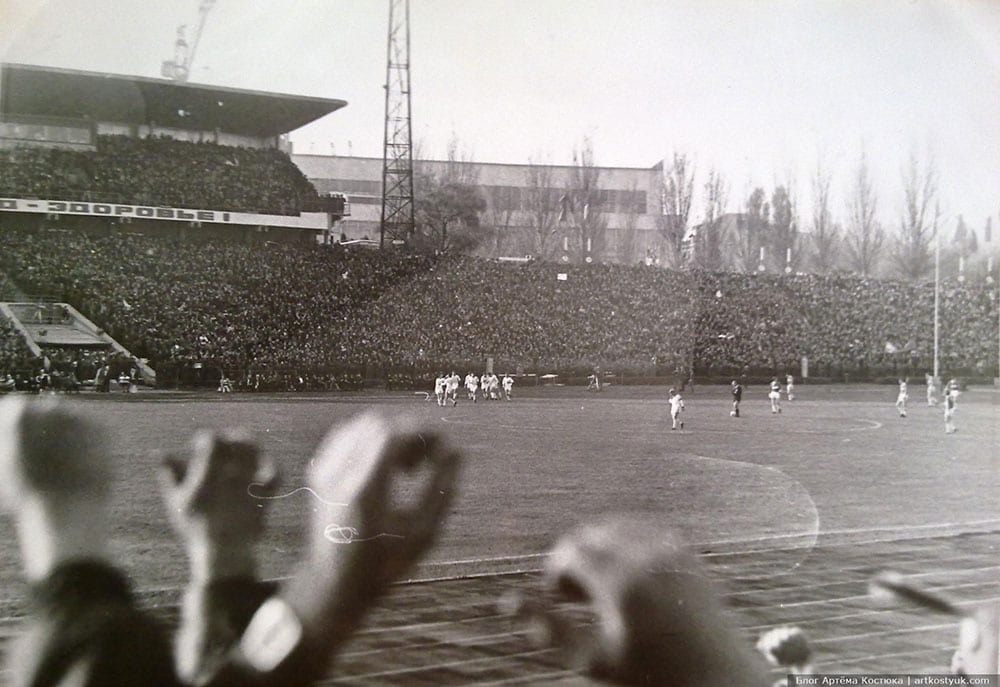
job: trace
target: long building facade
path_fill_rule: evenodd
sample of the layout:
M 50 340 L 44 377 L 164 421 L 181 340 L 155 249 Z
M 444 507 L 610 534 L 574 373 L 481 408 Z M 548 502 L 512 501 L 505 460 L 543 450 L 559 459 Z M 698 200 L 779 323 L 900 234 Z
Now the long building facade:
M 590 194 L 595 207 L 567 208 L 567 197 L 574 183 L 579 183 L 581 167 L 568 166 L 441 161 L 414 161 L 415 175 L 456 176 L 478 188 L 486 205 L 479 217 L 480 225 L 489 230 L 476 252 L 490 257 L 531 256 L 575 262 L 590 257 L 595 261 L 628 264 L 656 261 L 661 244 L 663 162 L 647 168 L 596 167 L 586 170 L 594 191 Z M 320 193 L 343 193 L 349 197 L 351 213 L 334 228 L 342 239 L 379 239 L 382 196 L 382 160 L 378 158 L 292 154 L 292 159 Z M 580 225 L 584 217 L 590 226 L 591 239 L 581 238 Z

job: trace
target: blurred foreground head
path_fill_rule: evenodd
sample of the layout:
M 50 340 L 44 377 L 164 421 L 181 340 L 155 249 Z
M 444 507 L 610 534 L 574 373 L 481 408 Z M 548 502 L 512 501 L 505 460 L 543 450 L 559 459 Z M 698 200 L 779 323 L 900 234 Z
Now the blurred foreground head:
M 107 501 L 111 480 L 111 469 L 101 442 L 101 433 L 93 423 L 72 410 L 69 404 L 50 399 L 11 397 L 0 401 L 0 505 L 12 514 L 16 522 L 24 567 L 29 579 L 36 580 L 46 576 L 61 562 L 85 558 L 96 559 L 103 558 L 107 529 Z
M 697 559 L 685 549 L 679 538 L 660 524 L 638 517 L 619 516 L 581 527 L 561 538 L 552 551 L 545 568 L 543 598 L 539 615 L 544 617 L 549 641 L 562 650 L 572 666 L 615 683 L 633 685 L 766 685 L 771 682 L 762 659 L 724 620 L 719 595 Z M 580 621 L 581 610 L 586 620 Z
M 9 397 L 0 402 L 0 493 L 7 508 L 14 508 L 26 498 L 37 497 L 55 499 L 83 499 L 102 498 L 108 493 L 111 471 L 100 443 L 100 433 L 92 423 L 70 410 L 69 405 L 52 399 Z

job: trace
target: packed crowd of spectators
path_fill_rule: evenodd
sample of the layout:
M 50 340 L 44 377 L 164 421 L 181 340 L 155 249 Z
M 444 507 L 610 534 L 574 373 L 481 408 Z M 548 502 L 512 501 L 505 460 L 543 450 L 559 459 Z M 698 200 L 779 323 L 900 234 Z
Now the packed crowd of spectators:
M 337 248 L 285 245 L 251 246 L 234 243 L 180 243 L 133 235 L 90 237 L 70 231 L 27 232 L 10 229 L 4 235 L 3 267 L 26 291 L 46 293 L 70 303 L 138 357 L 149 359 L 154 368 L 188 360 L 210 361 L 233 375 L 232 369 L 309 367 L 366 362 L 368 342 L 359 309 L 386 284 L 407 281 L 414 270 L 426 269 L 422 261 L 365 250 L 351 252 Z
M 605 266 L 564 266 L 540 263 L 514 266 L 457 255 L 438 262 L 405 283 L 390 284 L 367 307 L 366 319 L 373 332 L 392 332 L 376 341 L 378 357 L 408 364 L 443 361 L 481 361 L 491 355 L 502 369 L 589 367 L 604 364 L 649 365 L 653 358 L 678 364 L 690 358 L 693 296 L 684 274 L 633 267 Z
M 28 347 L 19 331 L 6 318 L 0 318 L 0 376 L 13 375 L 16 371 L 24 369 L 31 369 L 35 367 L 36 358 Z
M 400 377 L 400 368 L 434 373 L 452 367 L 479 366 L 489 356 L 505 371 L 588 371 L 598 366 L 644 376 L 660 373 L 712 375 L 794 372 L 806 356 L 813 376 L 868 378 L 929 369 L 933 352 L 933 290 L 932 286 L 839 277 L 682 273 L 640 266 L 569 266 L 539 263 L 511 265 L 462 256 L 416 257 L 365 249 L 291 245 L 179 242 L 125 234 L 95 238 L 67 231 L 25 231 L 7 230 L 0 264 L 25 291 L 50 293 L 72 304 L 167 378 L 180 379 L 181 369 L 192 360 L 235 380 L 237 388 L 266 388 L 285 383 L 289 388 L 320 389 L 341 386 L 336 368 L 358 375 L 366 368 L 387 379 Z M 941 361 L 953 373 L 989 376 L 997 365 L 995 288 L 984 284 L 948 282 L 941 292 Z
M 278 214 L 298 214 L 305 201 L 316 199 L 316 190 L 287 155 L 275 149 L 256 149 L 201 142 L 187 142 L 165 137 L 136 138 L 101 134 L 98 138 L 96 151 L 75 151 L 56 148 L 20 147 L 0 152 L 0 195 L 36 197 L 55 200 L 74 200 Z
M 933 368 L 934 338 L 934 284 L 917 284 L 843 276 L 759 276 L 713 274 L 700 276 L 702 295 L 694 367 L 701 372 L 748 367 L 774 371 L 795 369 L 806 356 L 814 376 L 867 378 L 873 376 L 890 376 Z M 997 310 L 995 289 L 985 283 L 944 282 L 940 294 L 940 358 L 945 368 L 967 375 L 988 376 L 996 369 Z

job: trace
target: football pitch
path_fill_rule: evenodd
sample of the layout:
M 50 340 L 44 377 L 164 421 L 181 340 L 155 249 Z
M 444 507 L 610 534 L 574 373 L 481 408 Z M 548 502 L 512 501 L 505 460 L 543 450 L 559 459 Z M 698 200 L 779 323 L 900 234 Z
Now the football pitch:
M 681 533 L 695 550 L 710 557 L 754 555 L 756 589 L 768 589 L 768 579 L 791 581 L 819 547 L 848 547 L 857 570 L 859 551 L 879 552 L 879 542 L 942 539 L 963 533 L 1000 531 L 1000 457 L 997 438 L 1000 392 L 973 388 L 959 398 L 956 435 L 945 435 L 941 407 L 930 407 L 914 392 L 906 419 L 893 408 L 896 387 L 869 385 L 800 386 L 795 401 L 783 401 L 781 414 L 771 414 L 764 386 L 746 388 L 740 418 L 731 418 L 728 388 L 703 386 L 685 394 L 684 429 L 671 431 L 665 389 L 649 387 L 610 387 L 598 394 L 571 387 L 515 388 L 515 399 L 442 407 L 411 392 L 245 395 L 162 393 L 82 396 L 68 400 L 104 426 L 114 465 L 112 550 L 145 598 L 171 604 L 187 579 L 186 561 L 169 528 L 158 491 L 156 471 L 162 452 L 181 449 L 196 428 L 248 428 L 282 471 L 279 498 L 269 501 L 268 531 L 259 549 L 263 577 L 286 576 L 302 551 L 302 537 L 314 496 L 301 488 L 311 453 L 329 428 L 362 411 L 416 415 L 445 434 L 463 455 L 458 494 L 437 544 L 413 575 L 414 580 L 470 578 L 539 570 L 546 550 L 568 529 L 611 513 L 639 513 Z M 4 518 L 0 563 L 6 618 L 23 613 L 24 592 L 11 522 Z M 936 560 L 911 561 L 913 571 L 940 572 Z M 731 592 L 742 593 L 740 579 L 726 580 L 726 565 L 716 567 Z M 824 573 L 836 577 L 836 556 L 823 561 Z M 878 569 L 879 560 L 865 560 L 863 568 Z

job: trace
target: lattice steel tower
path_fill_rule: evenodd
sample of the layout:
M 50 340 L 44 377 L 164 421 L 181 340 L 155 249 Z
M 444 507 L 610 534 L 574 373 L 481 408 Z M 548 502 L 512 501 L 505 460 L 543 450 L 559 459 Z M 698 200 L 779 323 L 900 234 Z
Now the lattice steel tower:
M 414 197 L 410 87 L 409 14 L 409 0 L 389 0 L 390 6 L 388 34 L 385 111 L 380 246 L 384 248 L 387 240 L 393 243 L 409 241 L 414 231 Z

